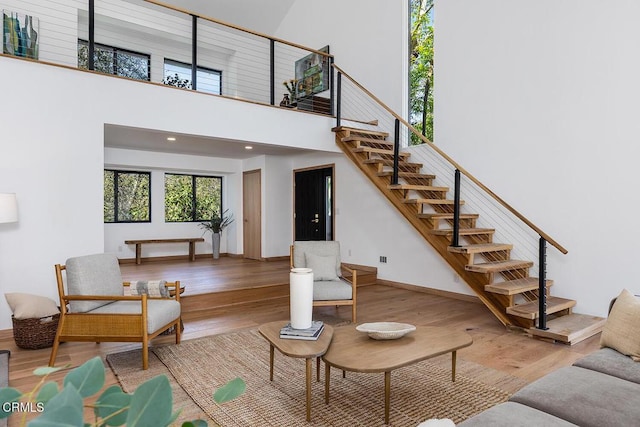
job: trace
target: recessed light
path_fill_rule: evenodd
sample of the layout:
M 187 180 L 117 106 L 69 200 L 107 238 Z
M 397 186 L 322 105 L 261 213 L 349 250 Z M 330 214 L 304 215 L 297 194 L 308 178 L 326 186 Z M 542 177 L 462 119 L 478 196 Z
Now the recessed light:
M 251 146 L 245 146 L 245 149 L 247 150 L 251 150 L 254 148 Z
M 167 141 L 173 142 L 177 140 L 176 139 L 175 137 L 167 137 Z

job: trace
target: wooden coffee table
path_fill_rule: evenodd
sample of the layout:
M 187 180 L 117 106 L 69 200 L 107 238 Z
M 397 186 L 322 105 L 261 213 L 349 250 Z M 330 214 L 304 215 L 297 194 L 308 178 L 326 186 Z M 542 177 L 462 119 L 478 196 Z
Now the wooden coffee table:
M 279 338 L 281 328 L 288 322 L 286 321 L 277 321 L 261 325 L 258 329 L 260 333 L 270 344 L 270 381 L 273 381 L 274 359 L 274 348 L 277 348 L 284 355 L 295 358 L 302 358 L 306 359 L 306 420 L 311 421 L 311 390 L 312 360 L 325 354 L 331 343 L 334 329 L 325 323 L 324 329 L 318 339 L 314 341 L 306 340 L 284 339 Z M 318 374 L 319 376 L 319 358 L 318 360 Z
M 439 327 L 417 326 L 416 330 L 401 338 L 394 340 L 376 340 L 369 338 L 367 334 L 356 330 L 354 325 L 335 327 L 331 345 L 322 358 L 325 363 L 325 403 L 329 403 L 330 375 L 330 370 L 332 366 L 345 371 L 368 373 L 375 373 L 384 372 L 385 394 L 385 424 L 389 423 L 390 392 L 391 386 L 391 371 L 406 366 L 447 353 L 452 353 L 452 381 L 455 381 L 456 355 L 457 350 L 471 345 L 473 340 L 467 333 L 451 329 Z

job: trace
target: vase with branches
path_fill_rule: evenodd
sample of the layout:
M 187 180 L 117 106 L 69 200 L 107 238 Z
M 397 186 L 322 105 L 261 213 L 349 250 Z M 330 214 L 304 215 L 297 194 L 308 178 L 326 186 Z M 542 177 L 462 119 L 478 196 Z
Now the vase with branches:
M 219 259 L 220 241 L 220 236 L 223 230 L 234 221 L 233 214 L 228 212 L 228 208 L 220 214 L 214 213 L 212 219 L 208 221 L 199 223 L 199 227 L 212 233 L 212 237 L 213 259 Z

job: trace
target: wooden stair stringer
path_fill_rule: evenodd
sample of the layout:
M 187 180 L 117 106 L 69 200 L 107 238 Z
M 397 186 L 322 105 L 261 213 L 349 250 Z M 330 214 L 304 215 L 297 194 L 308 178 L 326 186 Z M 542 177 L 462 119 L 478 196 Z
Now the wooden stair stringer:
M 505 311 L 505 307 L 509 305 L 509 297 L 504 295 L 486 293 L 484 288 L 490 281 L 489 275 L 470 272 L 465 269 L 466 264 L 465 258 L 448 251 L 449 240 L 441 235 L 432 233 L 432 229 L 428 227 L 427 223 L 416 215 L 415 207 L 405 203 L 402 192 L 388 190 L 388 184 L 379 178 L 378 171 L 366 164 L 361 163 L 358 158 L 341 139 L 349 136 L 349 129 L 334 128 L 336 144 L 352 162 L 386 198 L 409 222 L 414 228 L 456 272 L 468 285 L 482 302 L 504 326 L 529 327 L 528 323 L 508 315 Z

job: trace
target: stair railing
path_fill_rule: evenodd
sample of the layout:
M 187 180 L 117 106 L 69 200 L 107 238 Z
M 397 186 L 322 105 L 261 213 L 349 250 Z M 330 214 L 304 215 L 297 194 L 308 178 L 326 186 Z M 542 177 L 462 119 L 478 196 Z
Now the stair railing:
M 460 247 L 461 196 L 462 176 L 467 179 L 467 187 L 471 185 L 481 193 L 515 222 L 523 223 L 523 227 L 538 235 L 537 251 L 531 248 L 531 258 L 538 258 L 539 285 L 538 290 L 539 312 L 538 329 L 547 329 L 546 296 L 546 243 L 550 244 L 563 254 L 567 254 L 568 250 L 485 185 L 411 125 L 403 118 L 337 65 L 334 63 L 333 67 L 337 76 L 336 97 L 336 126 L 347 126 L 351 121 L 357 128 L 362 128 L 363 124 L 376 123 L 377 126 L 370 125 L 369 129 L 384 131 L 394 136 L 394 151 L 392 183 L 397 185 L 399 173 L 403 168 L 399 154 L 401 147 L 408 147 L 410 141 L 419 141 L 421 145 L 429 148 L 431 152 L 429 159 L 437 158 L 449 168 L 453 168 L 453 177 L 454 195 L 451 246 Z M 528 236 L 528 234 L 515 231 L 509 231 L 514 235 Z M 430 161 L 429 167 L 439 167 L 435 161 Z M 441 174 L 436 174 L 439 180 Z
M 319 46 L 315 49 L 254 31 L 155 0 L 56 0 L 53 8 L 43 8 L 39 1 L 23 1 L 19 11 L 21 15 L 39 17 L 40 29 L 34 28 L 36 34 L 42 29 L 44 37 L 37 37 L 39 48 L 23 52 L 19 49 L 12 55 L 0 53 L 4 56 L 38 61 L 43 64 L 93 71 L 146 83 L 162 84 L 206 94 L 267 105 L 280 105 L 301 111 L 332 115 L 330 95 L 334 92 L 329 89 L 312 97 L 308 88 L 298 101 L 293 95 L 302 95 L 302 89 L 296 82 L 296 66 L 310 58 L 321 61 L 324 67 L 332 62 L 333 56 Z M 286 105 L 284 94 L 290 97 L 290 103 Z M 320 90 L 316 84 L 312 91 Z M 330 88 L 333 84 L 324 80 Z

